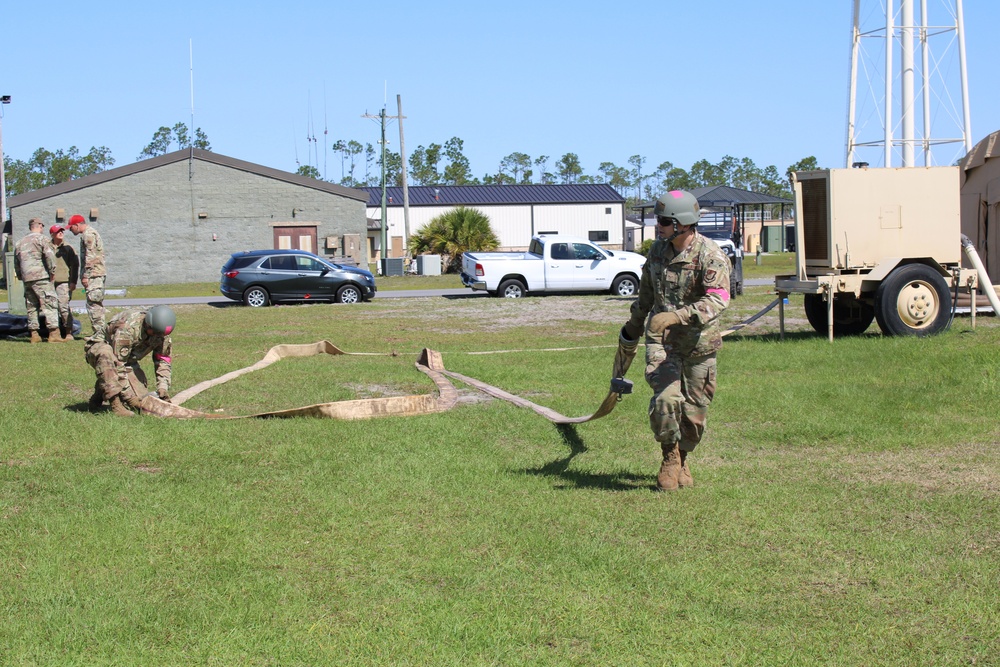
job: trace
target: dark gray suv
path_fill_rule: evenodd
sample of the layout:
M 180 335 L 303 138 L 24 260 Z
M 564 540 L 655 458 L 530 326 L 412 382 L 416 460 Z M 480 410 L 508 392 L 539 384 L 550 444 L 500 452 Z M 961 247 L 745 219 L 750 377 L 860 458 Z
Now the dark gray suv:
M 335 264 L 310 253 L 299 250 L 257 250 L 234 253 L 221 269 L 220 291 L 223 295 L 252 307 L 261 307 L 284 301 L 321 301 L 345 303 L 356 303 L 369 300 L 375 296 L 376 288 L 373 274 L 368 270 Z

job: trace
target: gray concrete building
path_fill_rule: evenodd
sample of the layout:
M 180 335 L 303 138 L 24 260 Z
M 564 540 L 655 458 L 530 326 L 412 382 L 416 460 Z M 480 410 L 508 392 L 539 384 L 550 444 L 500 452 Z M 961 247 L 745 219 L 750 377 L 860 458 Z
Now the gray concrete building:
M 220 269 L 232 252 L 266 248 L 300 248 L 337 261 L 365 266 L 369 261 L 366 250 L 368 193 L 235 159 L 209 151 L 185 149 L 9 198 L 8 203 L 15 240 L 27 233 L 29 218 L 40 217 L 46 226 L 66 223 L 71 215 L 82 214 L 101 235 L 107 252 L 108 287 L 218 281 Z M 67 232 L 67 240 L 76 247 L 77 239 Z

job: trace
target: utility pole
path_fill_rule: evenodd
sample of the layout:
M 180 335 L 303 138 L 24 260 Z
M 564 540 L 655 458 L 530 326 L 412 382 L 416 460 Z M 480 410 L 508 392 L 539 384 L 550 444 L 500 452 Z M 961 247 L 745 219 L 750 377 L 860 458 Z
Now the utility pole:
M 2 106 L 0 106 L 0 233 L 5 225 L 7 218 L 6 195 L 2 137 Z M 2 95 L 0 98 L 0 105 L 5 105 L 11 102 L 11 95 Z M 0 241 L 0 251 L 6 250 L 6 240 L 5 238 Z
M 397 119 L 399 120 L 400 150 L 401 168 L 403 195 L 404 225 L 404 236 L 403 243 L 406 253 L 411 256 L 409 245 L 410 231 L 407 168 L 404 139 L 403 123 L 402 122 L 405 117 L 402 112 L 401 103 L 401 95 L 397 94 Z
M 386 182 L 386 119 L 401 119 L 403 115 L 395 116 L 387 116 L 384 105 L 378 116 L 365 113 L 362 117 L 372 119 L 379 118 L 381 133 L 381 218 L 380 224 L 381 228 L 380 240 L 381 265 L 382 275 L 386 275 L 388 252 L 388 232 Z

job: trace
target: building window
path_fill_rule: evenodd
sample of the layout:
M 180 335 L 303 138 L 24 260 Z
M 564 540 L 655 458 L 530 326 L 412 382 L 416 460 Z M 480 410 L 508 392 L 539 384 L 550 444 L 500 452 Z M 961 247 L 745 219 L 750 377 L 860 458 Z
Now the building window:
M 605 212 L 605 213 L 610 215 L 612 213 L 612 209 L 611 207 L 606 207 Z
M 559 233 L 555 231 L 541 231 L 536 234 L 537 235 L 555 235 Z
M 588 239 L 592 242 L 598 243 L 603 242 L 609 242 L 609 232 L 605 230 L 606 231 L 588 231 Z

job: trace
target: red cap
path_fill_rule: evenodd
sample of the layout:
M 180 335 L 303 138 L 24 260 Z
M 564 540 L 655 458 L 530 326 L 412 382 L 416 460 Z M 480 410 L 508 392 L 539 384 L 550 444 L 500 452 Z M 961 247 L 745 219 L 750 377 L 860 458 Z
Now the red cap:
M 66 227 L 70 227 L 76 224 L 85 224 L 85 218 L 81 215 L 78 214 L 71 216 Z
M 65 228 L 62 227 L 58 225 L 54 225 L 50 227 L 49 231 L 50 235 L 55 235 L 56 233 L 64 231 Z

